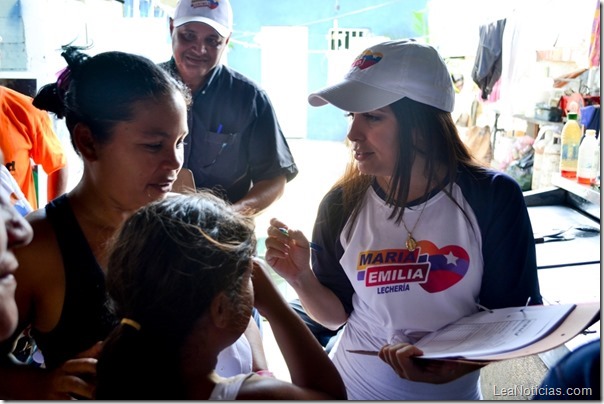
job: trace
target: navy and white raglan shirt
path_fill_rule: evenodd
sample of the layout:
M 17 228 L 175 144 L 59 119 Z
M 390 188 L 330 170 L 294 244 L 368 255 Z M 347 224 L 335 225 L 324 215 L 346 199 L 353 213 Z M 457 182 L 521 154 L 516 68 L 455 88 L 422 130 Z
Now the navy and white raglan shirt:
M 320 251 L 313 251 L 312 262 L 317 279 L 337 295 L 350 316 L 332 359 L 344 379 L 349 399 L 382 400 L 461 400 L 481 398 L 477 370 L 447 384 L 419 383 L 400 378 L 387 364 L 375 356 L 347 353 L 348 349 L 377 351 L 386 344 L 396 341 L 414 343 L 425 334 L 436 330 L 455 320 L 478 311 L 477 303 L 490 309 L 525 305 L 530 296 L 532 304 L 540 304 L 542 300 L 539 292 L 533 232 L 521 189 L 511 177 L 496 171 L 460 168 L 456 182 L 431 196 L 428 201 L 409 205 L 405 208 L 404 220 L 417 242 L 417 249 L 409 252 L 405 246 L 408 234 L 404 226 L 388 219 L 393 209 L 385 203 L 385 193 L 375 184 L 366 191 L 359 216 L 354 224 L 341 213 L 342 189 L 331 190 L 321 202 L 313 233 L 313 241 L 322 247 Z
M 189 136 L 185 139 L 184 158 L 183 167 L 190 169 L 193 173 L 196 187 L 214 189 L 225 195 L 230 202 L 235 203 L 246 195 L 253 183 L 285 175 L 287 182 L 295 177 L 298 171 L 287 142 L 282 132 L 272 105 L 266 93 L 252 81 L 229 67 L 219 64 L 213 70 L 206 84 L 193 94 L 193 104 L 188 113 Z M 180 80 L 173 57 L 171 60 L 159 65 Z

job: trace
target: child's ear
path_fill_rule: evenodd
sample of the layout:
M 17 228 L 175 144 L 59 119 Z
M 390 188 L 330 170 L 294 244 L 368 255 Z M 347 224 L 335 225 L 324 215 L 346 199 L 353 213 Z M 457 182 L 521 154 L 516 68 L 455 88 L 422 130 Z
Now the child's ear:
M 98 158 L 95 141 L 90 129 L 87 124 L 79 123 L 75 125 L 73 132 L 73 140 L 76 147 L 82 157 L 90 161 L 96 161 Z
M 231 312 L 230 308 L 231 302 L 224 292 L 221 292 L 213 298 L 210 309 L 211 320 L 216 327 L 224 329 L 229 327 L 231 318 Z

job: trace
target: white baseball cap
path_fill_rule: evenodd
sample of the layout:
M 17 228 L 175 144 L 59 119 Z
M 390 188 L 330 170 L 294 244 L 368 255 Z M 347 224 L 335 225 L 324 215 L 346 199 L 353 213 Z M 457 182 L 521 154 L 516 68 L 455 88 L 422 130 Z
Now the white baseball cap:
M 309 95 L 308 100 L 311 106 L 322 106 L 329 103 L 345 111 L 362 113 L 382 108 L 398 100 L 406 97 L 418 102 L 452 113 L 454 107 L 455 93 L 450 74 L 443 60 L 435 49 L 428 45 L 419 43 L 412 39 L 389 41 L 372 46 L 355 59 L 350 70 L 342 81 Z
M 202 22 L 212 27 L 223 37 L 227 37 L 232 33 L 233 18 L 232 9 L 229 0 L 180 0 L 175 9 L 173 26 L 177 27 L 190 22 Z

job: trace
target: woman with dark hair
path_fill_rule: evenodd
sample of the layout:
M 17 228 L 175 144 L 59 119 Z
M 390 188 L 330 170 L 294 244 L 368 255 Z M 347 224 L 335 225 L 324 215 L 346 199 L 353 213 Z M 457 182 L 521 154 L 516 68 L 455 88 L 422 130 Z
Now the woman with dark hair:
M 293 286 L 308 314 L 323 326 L 333 330 L 345 326 L 332 356 L 342 376 L 350 399 L 375 400 L 464 400 L 481 398 L 478 366 L 442 361 L 418 360 L 423 352 L 413 345 L 419 338 L 479 309 L 479 305 L 493 309 L 502 307 L 541 303 L 538 283 L 533 233 L 521 190 L 513 178 L 477 164 L 461 142 L 451 117 L 455 95 L 450 75 L 443 60 L 434 48 L 412 40 L 399 40 L 378 44 L 366 50 L 357 58 L 343 81 L 309 96 L 310 105 L 317 106 L 331 104 L 350 113 L 351 121 L 348 136 L 352 149 L 352 161 L 343 177 L 335 184 L 321 202 L 313 233 L 313 243 L 318 246 L 312 253 L 311 266 L 309 243 L 303 234 L 272 218 L 268 232 L 266 260 L 269 264 Z M 373 355 L 350 352 L 354 350 L 370 351 Z
M 252 219 L 237 212 L 224 201 L 208 193 L 201 192 L 197 194 L 174 196 L 145 206 L 125 222 L 114 242 L 108 264 L 107 289 L 120 322 L 105 342 L 98 364 L 97 399 L 199 399 L 222 400 L 245 399 L 323 399 L 346 398 L 344 386 L 333 364 L 307 328 L 289 307 L 258 262 L 253 260 L 256 244 Z M 292 384 L 252 373 L 238 375 L 227 379 L 220 377 L 215 370 L 219 352 L 234 342 L 245 331 L 254 304 L 269 321 L 289 368 Z
M 107 243 L 121 223 L 137 209 L 152 201 L 163 198 L 169 193 L 182 165 L 184 139 L 187 134 L 187 107 L 191 99 L 185 88 L 147 58 L 122 52 L 107 52 L 91 57 L 75 47 L 64 47 L 62 55 L 69 64 L 56 82 L 43 87 L 34 99 L 34 105 L 65 118 L 73 146 L 83 161 L 83 176 L 75 188 L 27 217 L 34 231 L 33 241 L 16 254 L 21 266 L 15 276 L 19 286 L 16 293 L 19 316 L 18 332 L 28 325 L 32 326 L 32 334 L 44 357 L 44 368 L 16 365 L 8 361 L 7 353 L 14 342 L 10 340 L 2 346 L 2 366 L 0 370 L 0 397 L 14 399 L 64 399 L 93 397 L 97 355 L 102 342 L 116 323 L 106 304 L 104 269 L 107 263 Z

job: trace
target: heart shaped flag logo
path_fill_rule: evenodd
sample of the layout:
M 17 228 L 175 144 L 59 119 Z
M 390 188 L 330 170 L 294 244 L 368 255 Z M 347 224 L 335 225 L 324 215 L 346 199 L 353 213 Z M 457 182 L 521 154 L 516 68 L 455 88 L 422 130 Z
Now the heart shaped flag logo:
M 394 249 L 365 251 L 360 254 L 357 270 L 357 280 L 364 282 L 366 287 L 403 284 L 415 284 L 421 287 L 428 293 L 435 293 L 443 291 L 458 283 L 468 272 L 470 261 L 467 251 L 459 246 L 455 245 L 449 245 L 439 248 L 431 242 L 426 240 L 422 240 L 417 243 L 417 247 L 412 251 L 405 249 Z
M 369 50 L 366 50 L 353 62 L 352 67 L 357 67 L 362 70 L 374 65 L 380 61 L 383 57 L 383 54 L 378 52 L 374 53 Z
M 420 241 L 419 244 L 423 252 L 429 254 L 428 262 L 430 262 L 430 273 L 426 282 L 419 285 L 429 293 L 439 292 L 449 288 L 461 280 L 467 272 L 469 267 L 469 257 L 465 249 L 455 245 L 451 245 L 445 246 L 439 249 L 432 243 L 428 241 Z

